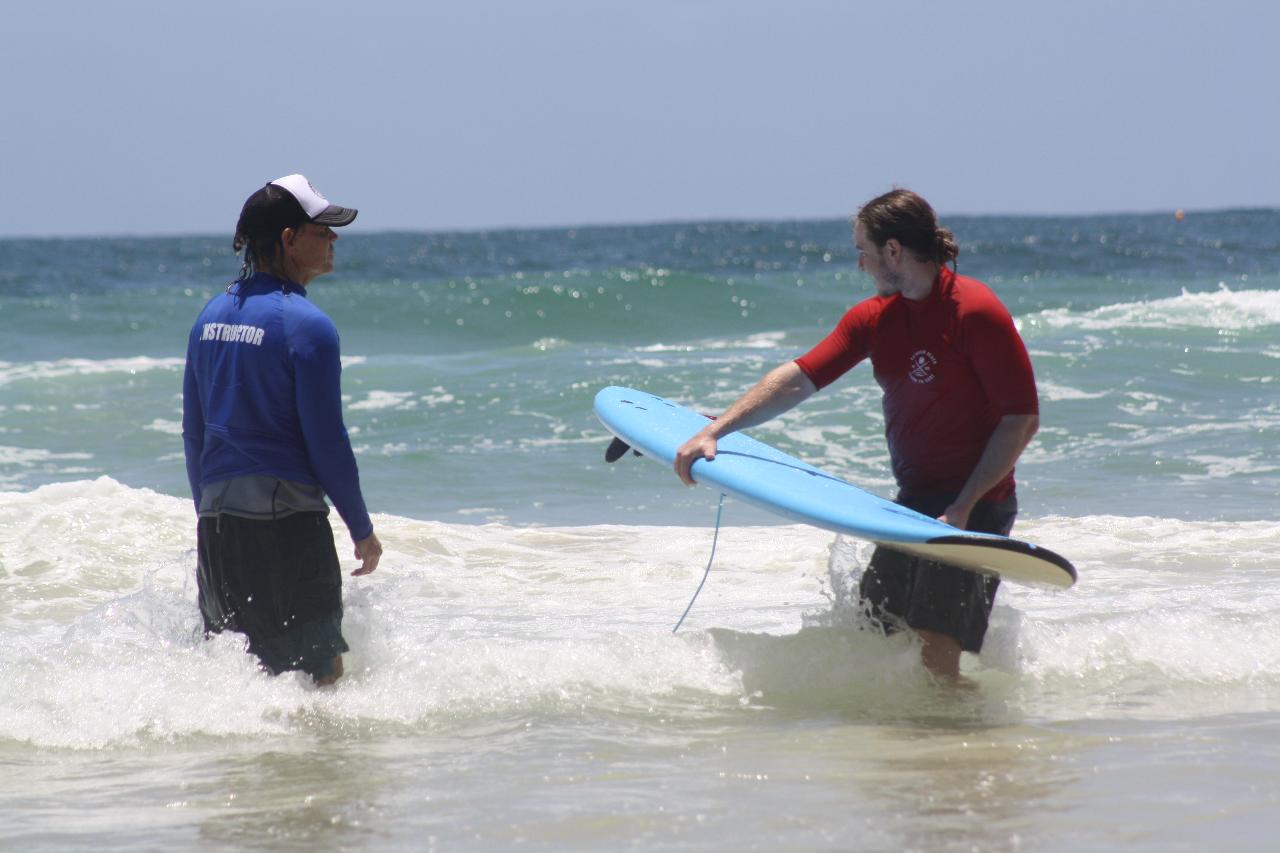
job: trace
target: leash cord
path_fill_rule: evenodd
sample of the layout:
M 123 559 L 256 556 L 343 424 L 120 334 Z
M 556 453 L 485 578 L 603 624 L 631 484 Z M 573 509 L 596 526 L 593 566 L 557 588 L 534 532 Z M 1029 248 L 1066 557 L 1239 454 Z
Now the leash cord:
M 715 531 L 709 559 L 704 574 L 687 607 L 672 631 L 674 635 L 681 626 L 701 591 L 709 575 L 714 558 L 720 527 L 725 494 L 721 492 L 717 509 L 715 525 Z

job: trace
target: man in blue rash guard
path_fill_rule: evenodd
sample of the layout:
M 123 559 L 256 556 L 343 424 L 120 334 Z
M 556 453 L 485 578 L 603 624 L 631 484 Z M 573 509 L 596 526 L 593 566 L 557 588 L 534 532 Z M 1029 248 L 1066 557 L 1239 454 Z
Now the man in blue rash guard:
M 353 221 L 358 211 L 331 204 L 297 173 L 271 182 L 248 197 L 237 224 L 233 247 L 245 256 L 239 277 L 204 307 L 189 336 L 183 392 L 183 433 L 188 476 L 197 512 L 197 587 L 206 635 L 229 630 L 246 634 L 248 648 L 272 674 L 301 669 L 323 686 L 342 676 L 342 654 L 350 649 L 342 635 L 341 573 L 328 516 L 327 494 L 347 527 L 362 565 L 352 575 L 366 575 L 376 570 L 382 551 L 362 496 L 355 457 L 342 419 L 339 340 L 333 321 L 307 299 L 307 284 L 334 269 L 334 230 Z

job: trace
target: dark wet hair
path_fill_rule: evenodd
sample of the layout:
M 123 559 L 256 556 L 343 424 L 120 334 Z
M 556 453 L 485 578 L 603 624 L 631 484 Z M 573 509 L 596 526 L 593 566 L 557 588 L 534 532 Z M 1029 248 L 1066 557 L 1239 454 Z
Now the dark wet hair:
M 237 253 L 244 252 L 243 262 L 238 279 L 243 279 L 253 272 L 273 264 L 278 257 L 281 247 L 281 234 L 285 228 L 297 228 L 302 224 L 311 221 L 297 199 L 288 191 L 273 184 L 268 184 L 255 192 L 246 200 L 237 223 L 232 247 Z
M 891 239 L 895 239 L 918 260 L 941 264 L 954 263 L 960 251 L 952 231 L 938 225 L 935 212 L 926 200 L 910 190 L 894 189 L 875 198 L 863 205 L 854 218 L 854 222 L 862 224 L 867 238 L 878 247 L 882 247 Z

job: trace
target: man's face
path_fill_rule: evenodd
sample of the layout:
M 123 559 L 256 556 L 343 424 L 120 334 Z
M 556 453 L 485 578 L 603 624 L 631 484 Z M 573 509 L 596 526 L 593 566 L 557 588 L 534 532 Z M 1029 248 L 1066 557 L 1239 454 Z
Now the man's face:
M 888 257 L 887 247 L 877 247 L 867 236 L 862 223 L 857 221 L 854 228 L 854 240 L 858 255 L 858 267 L 872 278 L 878 294 L 882 296 L 889 296 L 899 292 L 902 282 L 902 274 L 893 267 L 892 259 Z
M 337 234 L 328 226 L 311 223 L 304 223 L 295 230 L 292 239 L 286 246 L 297 276 L 303 284 L 318 276 L 331 272 L 334 267 L 334 243 L 337 239 Z

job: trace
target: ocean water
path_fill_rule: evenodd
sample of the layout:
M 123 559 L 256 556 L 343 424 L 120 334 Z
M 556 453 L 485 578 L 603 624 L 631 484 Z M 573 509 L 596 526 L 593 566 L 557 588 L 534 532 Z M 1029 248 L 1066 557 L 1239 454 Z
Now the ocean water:
M 846 222 L 708 223 L 447 234 L 351 234 L 338 240 L 338 271 L 309 289 L 342 332 L 347 420 L 385 556 L 375 576 L 346 579 L 347 678 L 334 690 L 260 674 L 233 635 L 201 639 L 194 591 L 194 519 L 182 462 L 180 385 L 186 334 L 198 310 L 236 271 L 228 237 L 0 241 L 0 765 L 0 847 L 7 849 L 624 849 L 913 850 L 1268 849 L 1280 824 L 1280 395 L 1280 210 L 1059 218 L 955 218 L 961 272 L 987 280 L 1011 309 L 1032 354 L 1042 397 L 1042 429 L 1018 467 L 1021 514 L 1015 533 L 1072 558 L 1081 580 L 1068 592 L 1003 585 L 983 654 L 964 658 L 970 689 L 935 685 L 921 668 L 913 640 L 859 631 L 852 594 L 867 546 L 728 501 L 709 583 L 678 635 L 671 631 L 708 563 L 717 494 L 684 487 L 651 459 L 602 460 L 608 437 L 590 411 L 594 392 L 609 383 L 635 386 L 711 412 L 723 408 L 767 369 L 808 349 L 871 284 L 858 272 Z M 801 407 L 752 434 L 882 494 L 892 494 L 876 386 L 863 365 Z

